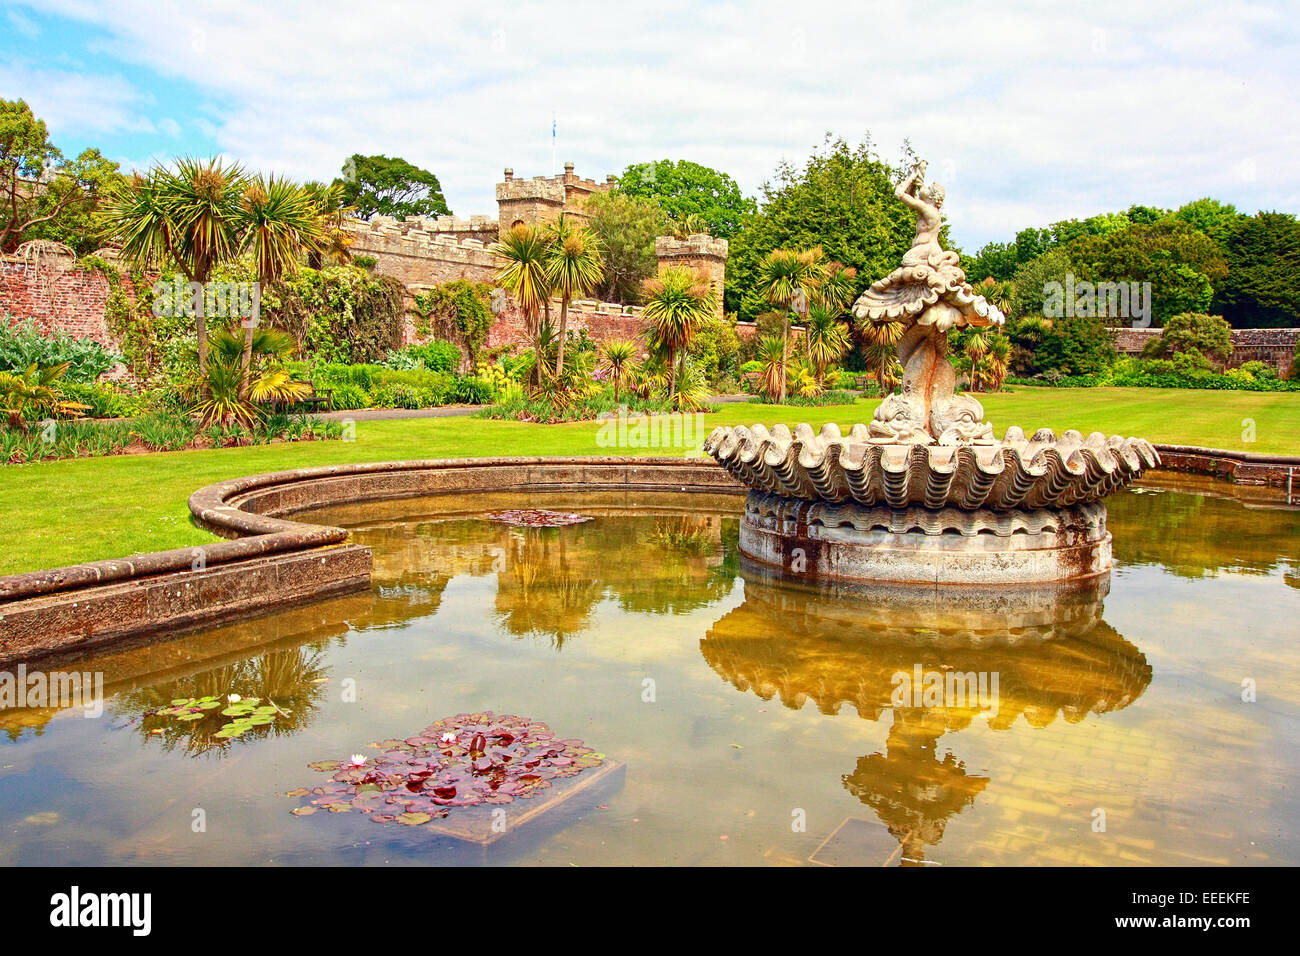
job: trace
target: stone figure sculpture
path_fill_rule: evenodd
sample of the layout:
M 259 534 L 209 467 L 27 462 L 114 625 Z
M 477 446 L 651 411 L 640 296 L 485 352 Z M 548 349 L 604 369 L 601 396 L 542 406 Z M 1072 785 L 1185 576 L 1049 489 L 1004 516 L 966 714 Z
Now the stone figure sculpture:
M 904 370 L 901 393 L 885 396 L 869 424 L 854 424 L 847 435 L 831 422 L 815 433 L 809 424 L 716 428 L 705 442 L 704 450 L 750 489 L 738 539 L 743 556 L 791 577 L 909 585 L 1094 584 L 1108 575 L 1113 559 L 1103 499 L 1160 463 L 1156 449 L 1145 439 L 1066 430 L 1060 437 L 1043 427 L 1027 438 L 1023 428 L 1009 427 L 998 441 L 980 403 L 968 395 L 955 395 L 956 374 L 947 357 L 947 332 L 967 325 L 1002 325 L 1005 317 L 967 283 L 957 253 L 943 249 L 939 239 L 944 189 L 926 181 L 923 161 L 898 186 L 896 197 L 917 213 L 916 235 L 899 268 L 874 284 L 852 306 L 859 321 L 905 325 L 897 350 Z
M 983 407 L 973 397 L 955 395 L 956 376 L 947 354 L 947 331 L 969 325 L 1001 325 L 1005 320 L 1001 312 L 978 294 L 966 280 L 957 252 L 944 250 L 939 240 L 944 189 L 939 183 L 925 183 L 926 162 L 920 161 L 898 187 L 895 195 L 917 214 L 916 235 L 899 268 L 870 287 L 853 305 L 853 313 L 860 321 L 905 323 L 907 327 L 897 347 L 904 373 L 901 396 L 889 396 L 878 409 L 869 427 L 870 441 L 886 444 L 992 444 L 992 427 L 983 422 Z

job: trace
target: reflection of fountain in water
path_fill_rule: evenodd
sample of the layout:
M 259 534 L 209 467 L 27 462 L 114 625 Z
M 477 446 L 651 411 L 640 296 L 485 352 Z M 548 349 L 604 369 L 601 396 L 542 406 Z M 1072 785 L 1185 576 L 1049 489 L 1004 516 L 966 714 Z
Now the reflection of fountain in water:
M 923 861 L 925 848 L 941 841 L 948 819 L 972 805 L 990 778 L 972 775 L 951 752 L 940 756 L 938 738 L 965 728 L 982 712 L 993 730 L 1008 730 L 1022 714 L 1030 727 L 1045 728 L 1060 716 L 1070 723 L 1125 707 L 1143 693 L 1152 677 L 1144 655 L 1101 618 L 1106 578 L 1066 595 L 1050 589 L 963 589 L 959 601 L 951 588 L 889 589 L 848 586 L 833 591 L 780 584 L 747 564 L 744 602 L 717 622 L 701 642 L 701 652 L 711 668 L 734 687 L 798 710 L 811 698 L 820 712 L 833 716 L 847 703 L 869 721 L 892 712 L 886 751 L 860 758 L 853 772 L 842 777 L 845 788 L 872 809 L 900 844 L 905 860 Z M 977 706 L 895 706 L 896 674 L 913 674 L 918 666 L 925 673 L 998 675 L 996 707 L 985 713 Z

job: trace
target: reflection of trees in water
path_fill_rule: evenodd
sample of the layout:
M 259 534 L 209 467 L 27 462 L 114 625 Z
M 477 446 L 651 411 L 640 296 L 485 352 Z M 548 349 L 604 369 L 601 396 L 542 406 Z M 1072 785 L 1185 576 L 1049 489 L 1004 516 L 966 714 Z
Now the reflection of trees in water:
M 968 590 L 957 603 L 949 591 L 892 587 L 871 598 L 765 583 L 746 576 L 744 603 L 717 621 L 701 642 L 701 653 L 711 668 L 733 687 L 799 710 L 811 699 L 823 714 L 836 714 L 848 703 L 865 719 L 878 720 L 889 710 L 891 723 L 886 751 L 860 758 L 854 771 L 841 778 L 845 787 L 875 812 L 903 847 L 904 859 L 922 860 L 925 848 L 940 841 L 948 818 L 973 804 L 989 778 L 971 775 L 951 752 L 941 757 L 937 743 L 942 734 L 962 731 L 982 712 L 975 707 L 894 707 L 892 699 L 898 673 L 998 674 L 997 713 L 985 719 L 993 730 L 1009 729 L 1022 715 L 1029 727 L 1044 728 L 1060 717 L 1071 723 L 1125 707 L 1145 691 L 1153 674 L 1143 654 L 1102 619 L 1100 599 L 1088 593 L 1070 597 L 1006 589 L 990 593 L 986 610 Z
M 159 708 L 168 706 L 173 699 L 215 696 L 224 701 L 229 693 L 274 704 L 286 713 L 277 715 L 271 723 L 253 728 L 234 740 L 245 741 L 267 736 L 284 736 L 309 725 L 319 707 L 327 669 L 321 664 L 327 642 L 317 642 L 296 648 L 271 651 L 176 680 L 162 682 L 121 695 L 111 704 L 115 714 L 139 720 L 134 723 L 146 740 L 159 740 L 164 751 L 179 750 L 189 756 L 229 753 L 231 741 L 213 736 L 230 718 L 220 714 L 225 704 L 195 721 L 187 722 L 152 714 Z
M 567 528 L 557 529 L 512 529 L 505 558 L 505 570 L 498 574 L 495 607 L 502 627 L 514 636 L 539 635 L 549 638 L 558 650 L 566 639 L 587 628 L 592 610 L 602 595 L 602 586 L 593 577 L 587 562 L 571 559 Z
M 613 597 L 623 611 L 645 613 L 683 613 L 716 603 L 732 590 L 736 567 L 738 523 L 734 517 L 711 514 L 597 515 L 593 522 L 556 529 L 516 528 L 474 517 L 367 528 L 359 540 L 375 549 L 374 589 L 375 607 L 367 617 L 352 619 L 353 626 L 382 626 L 433 613 L 446 582 L 458 575 L 496 575 L 497 591 L 493 604 L 502 628 L 512 635 L 547 638 L 556 648 L 588 627 L 599 602 Z
M 1141 487 L 1108 499 L 1108 526 L 1112 533 L 1114 555 L 1118 563 L 1158 565 L 1182 577 L 1204 577 L 1223 571 L 1269 574 L 1279 567 L 1300 568 L 1300 510 L 1270 506 L 1249 506 L 1232 498 L 1147 487 Z

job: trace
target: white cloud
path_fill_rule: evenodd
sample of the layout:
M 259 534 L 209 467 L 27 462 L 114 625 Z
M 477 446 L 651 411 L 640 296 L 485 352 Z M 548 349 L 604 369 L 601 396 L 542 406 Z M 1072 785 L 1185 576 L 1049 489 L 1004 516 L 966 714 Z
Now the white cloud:
M 414 3 L 358 8 L 355 3 L 161 5 L 131 0 L 109 11 L 77 0 L 48 0 L 41 7 L 93 23 L 106 33 L 105 53 L 194 84 L 222 108 L 179 119 L 197 126 L 209 120 L 225 154 L 304 178 L 329 179 L 352 151 L 395 154 L 437 172 L 457 214 L 494 211 L 492 185 L 508 164 L 522 177 L 551 172 L 551 111 L 559 122 L 557 164 L 569 158 L 594 179 L 649 158 L 687 158 L 725 169 L 753 192 L 783 157 L 799 163 L 828 129 L 854 141 L 868 129 L 887 160 L 907 137 L 947 185 L 954 237 L 968 248 L 1028 225 L 1125 207 L 1133 202 L 1171 205 L 1209 193 L 1248 209 L 1292 206 L 1298 191 L 1296 25 L 1286 13 L 1260 4 L 1205 11 L 1174 3 L 1097 2 L 1079 11 L 1054 10 L 1028 1 L 1004 4 L 999 14 L 955 4 L 921 9 L 907 3 L 857 8 L 813 2 L 801 4 L 792 27 L 789 4 L 700 4 L 669 0 L 640 11 L 606 3 L 456 5 L 445 10 Z M 104 127 L 131 117 L 94 90 L 76 120 Z M 67 117 L 72 97 L 48 96 Z M 1240 174 L 1245 160 L 1255 163 L 1254 181 Z M 39 77 L 28 77 L 21 87 L 39 90 Z

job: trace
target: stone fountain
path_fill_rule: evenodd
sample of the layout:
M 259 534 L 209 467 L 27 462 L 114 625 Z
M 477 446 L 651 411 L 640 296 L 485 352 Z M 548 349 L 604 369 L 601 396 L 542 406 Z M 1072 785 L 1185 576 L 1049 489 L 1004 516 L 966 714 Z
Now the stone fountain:
M 833 423 L 814 433 L 810 425 L 716 428 L 705 442 L 704 450 L 750 489 L 740 532 L 740 549 L 747 557 L 798 578 L 930 584 L 995 584 L 1078 581 L 1108 574 L 1112 561 L 1104 498 L 1159 463 L 1158 453 L 1146 439 L 1041 429 L 1031 436 L 1012 425 L 998 441 L 980 403 L 969 394 L 955 394 L 956 374 L 947 356 L 948 330 L 969 325 L 1002 325 L 1005 317 L 968 284 L 957 253 L 943 249 L 939 241 L 943 187 L 926 181 L 924 161 L 897 187 L 896 196 L 917 213 L 916 236 L 899 269 L 873 284 L 852 307 L 859 322 L 904 324 L 897 351 L 903 368 L 902 392 L 885 397 L 869 424 L 854 424 L 847 436 Z

